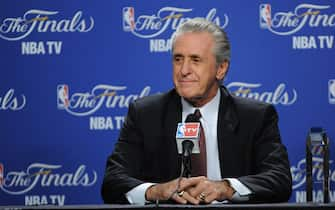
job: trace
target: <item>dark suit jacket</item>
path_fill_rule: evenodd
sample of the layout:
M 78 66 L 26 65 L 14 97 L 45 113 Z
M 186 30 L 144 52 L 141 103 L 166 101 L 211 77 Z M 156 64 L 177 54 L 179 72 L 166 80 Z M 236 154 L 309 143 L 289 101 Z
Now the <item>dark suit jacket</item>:
M 277 123 L 278 119 L 277 113 L 272 105 L 248 99 L 231 96 L 225 88 L 221 86 L 221 95 L 217 129 L 219 157 L 222 178 L 237 178 L 253 192 L 248 202 L 274 202 L 287 201 L 291 193 L 292 182 L 287 152 L 281 140 Z M 178 122 L 181 122 L 182 114 L 181 98 L 174 89 L 167 93 L 145 97 L 137 100 L 129 106 L 128 114 L 112 155 L 108 158 L 105 175 L 102 187 L 102 196 L 105 203 L 127 203 L 125 193 L 142 183 L 147 182 L 159 183 L 169 181 L 178 177 L 181 169 L 181 158 L 177 151 L 175 135 Z

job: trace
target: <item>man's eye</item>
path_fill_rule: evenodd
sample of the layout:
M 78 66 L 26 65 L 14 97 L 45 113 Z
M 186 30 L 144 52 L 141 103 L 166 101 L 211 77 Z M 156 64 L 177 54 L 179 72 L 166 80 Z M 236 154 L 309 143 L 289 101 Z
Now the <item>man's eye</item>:
M 195 63 L 199 63 L 200 61 L 200 59 L 198 58 L 194 58 L 191 60 Z
M 175 62 L 179 62 L 183 59 L 180 57 L 175 57 L 174 60 Z

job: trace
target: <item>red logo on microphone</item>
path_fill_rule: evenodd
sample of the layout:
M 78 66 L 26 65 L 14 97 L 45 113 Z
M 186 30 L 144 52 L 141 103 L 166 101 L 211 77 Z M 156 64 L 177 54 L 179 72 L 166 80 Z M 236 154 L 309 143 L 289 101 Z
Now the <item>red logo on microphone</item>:
M 200 123 L 179 123 L 178 125 L 176 137 L 179 138 L 197 138 L 198 136 L 200 125 Z

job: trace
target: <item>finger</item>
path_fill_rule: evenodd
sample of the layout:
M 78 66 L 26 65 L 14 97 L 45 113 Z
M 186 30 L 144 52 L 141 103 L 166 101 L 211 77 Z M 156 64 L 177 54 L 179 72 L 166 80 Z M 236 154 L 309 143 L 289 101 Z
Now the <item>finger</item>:
M 164 190 L 168 195 L 168 199 L 172 199 L 171 198 L 176 195 L 173 194 L 183 191 L 179 189 L 179 183 L 183 178 L 181 179 L 176 179 L 171 181 L 167 183 L 166 184 L 163 188 L 162 190 Z
M 197 197 L 199 194 L 196 189 L 195 187 L 190 187 L 185 190 L 189 193 L 187 194 L 190 194 L 192 197 L 196 198 L 197 198 Z
M 193 197 L 197 197 L 198 196 L 203 192 L 207 191 L 208 192 L 212 191 L 212 189 L 211 182 L 209 180 L 205 179 L 201 179 L 197 185 L 193 186 L 193 187 L 188 189 L 188 191 Z
M 227 198 L 224 196 L 222 196 L 222 189 L 219 187 L 223 184 L 221 182 L 205 181 L 206 182 L 204 186 L 205 186 L 204 191 L 200 192 L 199 196 L 199 200 L 202 200 L 202 202 L 209 203 L 210 203 L 214 200 L 221 201 Z M 195 189 L 195 193 L 197 190 L 198 189 Z
M 197 198 L 196 196 L 197 200 L 199 200 L 200 203 L 205 203 L 206 197 L 206 193 L 205 192 L 201 192 L 198 196 L 197 194 Z
M 205 196 L 205 198 L 201 201 L 205 203 L 210 203 L 216 199 L 217 195 L 214 193 L 210 193 L 206 194 L 206 192 L 204 192 Z
M 185 190 L 186 189 L 197 185 L 201 182 L 207 179 L 207 178 L 203 176 L 198 176 L 200 177 L 194 177 L 186 179 L 182 179 L 180 182 L 180 188 L 181 190 Z
M 192 196 L 186 191 L 184 192 L 182 197 L 189 203 L 197 205 L 198 203 L 199 205 L 199 200 L 196 198 Z
M 182 204 L 186 204 L 187 202 L 187 200 L 182 197 L 184 196 L 179 196 L 177 192 L 176 193 L 175 192 L 171 198 L 173 198 L 171 199 L 178 203 Z

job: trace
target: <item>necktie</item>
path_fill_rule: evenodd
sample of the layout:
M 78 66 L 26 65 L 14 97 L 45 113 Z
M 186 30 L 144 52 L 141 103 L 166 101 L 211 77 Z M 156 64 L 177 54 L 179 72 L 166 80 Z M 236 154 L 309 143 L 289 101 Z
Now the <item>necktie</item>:
M 207 176 L 207 166 L 206 147 L 205 136 L 203 128 L 201 124 L 201 122 L 200 124 L 200 132 L 199 143 L 200 153 L 198 154 L 192 154 L 191 159 L 192 169 L 192 173 L 191 171 L 192 176 Z M 196 122 L 200 122 L 200 121 L 201 115 L 200 110 L 198 109 L 196 109 L 194 113 L 194 117 Z

